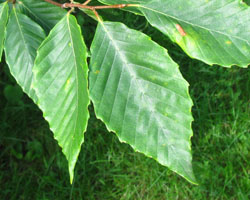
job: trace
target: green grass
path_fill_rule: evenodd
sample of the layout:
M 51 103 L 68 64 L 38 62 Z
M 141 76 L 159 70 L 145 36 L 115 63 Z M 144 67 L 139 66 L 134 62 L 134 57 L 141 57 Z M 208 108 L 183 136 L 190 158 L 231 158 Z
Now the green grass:
M 250 102 L 250 76 L 249 69 L 242 69 L 235 67 L 229 69 L 216 66 L 208 66 L 199 61 L 188 58 L 179 47 L 172 43 L 164 36 L 144 22 L 142 18 L 112 10 L 112 15 L 106 17 L 107 19 L 116 18 L 131 27 L 143 31 L 151 36 L 157 42 L 168 49 L 170 54 L 179 65 L 183 75 L 190 84 L 190 93 L 194 102 L 193 113 L 195 121 L 193 123 L 194 136 L 192 140 L 193 158 L 194 171 L 198 181 L 198 186 L 193 185 L 153 160 L 133 151 L 129 145 L 120 143 L 115 135 L 108 132 L 103 124 L 95 118 L 92 106 L 90 107 L 91 117 L 83 146 L 76 167 L 74 184 L 70 185 L 66 161 L 39 109 L 25 95 L 17 102 L 8 101 L 2 92 L 7 85 L 16 85 L 9 74 L 6 66 L 2 63 L 0 67 L 0 199 L 17 200 L 32 200 L 36 199 L 43 200 L 85 199 L 102 200 L 156 200 L 175 199 L 186 200 L 195 199 L 199 200 L 208 199 L 214 200 L 229 199 L 250 199 L 250 157 L 249 153 L 250 145 L 250 118 L 249 114 Z M 94 29 L 95 23 L 89 19 L 81 22 L 83 23 L 88 46 L 91 42 L 91 33 Z

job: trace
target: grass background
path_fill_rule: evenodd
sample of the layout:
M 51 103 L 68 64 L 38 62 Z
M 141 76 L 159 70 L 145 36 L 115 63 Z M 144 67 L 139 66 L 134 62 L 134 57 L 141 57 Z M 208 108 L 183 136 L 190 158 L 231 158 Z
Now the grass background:
M 74 183 L 70 186 L 66 160 L 49 130 L 47 122 L 43 119 L 41 111 L 37 108 L 27 96 L 22 93 L 11 76 L 5 63 L 0 63 L 0 200 L 32 200 L 36 199 L 47 200 L 79 199 L 114 200 L 120 199 L 127 200 L 135 200 L 196 199 L 200 200 L 207 199 L 236 199 L 250 199 L 250 157 L 249 153 L 250 145 L 250 118 L 249 114 L 250 102 L 250 76 L 249 69 L 241 69 L 235 66 L 230 69 L 217 66 L 208 66 L 200 61 L 189 59 L 178 46 L 170 42 L 168 38 L 148 25 L 142 17 L 120 11 L 114 10 L 100 13 L 108 20 L 121 21 L 130 27 L 144 32 L 151 36 L 154 41 L 167 48 L 173 59 L 180 65 L 180 69 L 184 76 L 190 84 L 190 93 L 194 102 L 193 115 L 195 120 L 193 124 L 194 135 L 192 139 L 193 161 L 194 171 L 200 185 L 196 186 L 189 183 L 178 175 L 163 167 L 153 160 L 133 151 L 129 145 L 120 143 L 115 134 L 108 132 L 102 122 L 96 119 L 91 105 L 90 110 L 91 116 L 85 137 L 85 141 L 76 166 Z M 82 28 L 86 44 L 90 46 L 96 26 L 95 22 L 80 13 L 75 13 Z

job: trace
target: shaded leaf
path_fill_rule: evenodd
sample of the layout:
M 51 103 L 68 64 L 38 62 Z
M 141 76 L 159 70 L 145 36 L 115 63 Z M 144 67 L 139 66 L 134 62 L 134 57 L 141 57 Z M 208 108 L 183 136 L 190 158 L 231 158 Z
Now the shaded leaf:
M 8 19 L 8 4 L 6 1 L 5 3 L 1 3 L 0 6 L 0 62 L 1 62 L 3 47 L 4 43 L 5 35 L 6 24 Z
M 33 71 L 35 76 L 34 85 L 38 98 L 38 104 L 43 112 L 45 118 L 49 123 L 50 127 L 54 134 L 55 138 L 58 142 L 69 163 L 69 169 L 71 184 L 72 182 L 74 169 L 81 146 L 84 141 L 84 133 L 86 129 L 89 116 L 88 109 L 89 101 L 87 85 L 87 74 L 88 70 L 87 63 L 87 50 L 81 35 L 81 31 L 74 16 L 70 15 L 66 15 L 51 31 L 49 35 L 39 48 Z
M 17 12 L 16 8 L 14 6 L 7 26 L 6 32 L 5 51 L 6 61 L 9 67 L 11 73 L 24 91 L 30 97 L 36 102 L 36 97 L 34 89 L 33 90 L 31 86 L 33 78 L 32 70 L 34 62 L 36 55 L 36 51 L 44 39 L 45 38 L 45 34 L 42 28 L 28 17 L 23 14 Z
M 183 0 L 163 0 L 165 1 L 159 0 L 124 0 L 120 3 L 139 3 L 141 12 L 145 15 L 147 19 L 152 25 L 171 38 L 171 40 L 179 44 L 184 51 L 191 57 L 201 60 L 210 65 L 217 64 L 228 67 L 232 65 L 237 65 L 241 67 L 246 67 L 250 62 L 250 8 L 240 0 L 214 0 L 210 1 L 196 0 L 191 0 L 187 1 Z M 101 0 L 102 2 L 111 3 L 117 3 L 118 0 Z
M 172 61 L 166 50 L 155 43 L 147 36 L 137 31 L 129 29 L 124 25 L 120 23 L 108 22 L 100 22 L 98 26 L 94 40 L 91 47 L 92 54 L 90 68 L 90 97 L 93 102 L 96 114 L 106 125 L 109 130 L 115 132 L 121 141 L 130 144 L 135 150 L 155 159 L 163 165 L 167 166 L 191 182 L 195 183 L 191 162 L 192 159 L 190 138 L 192 135 L 191 123 L 193 119 L 191 113 L 192 101 L 188 93 L 188 84 L 181 75 L 177 64 Z
M 96 16 L 93 12 L 94 11 L 92 11 L 88 9 L 86 9 L 80 8 L 80 10 L 93 19 L 97 21 L 98 21 L 98 20 Z M 103 17 L 99 16 L 100 19 L 103 19 L 101 18 Z
M 16 105 L 21 104 L 22 101 L 21 100 L 23 96 L 23 92 L 20 86 L 18 85 L 12 86 L 14 85 L 6 85 L 4 88 L 4 89 L 3 93 L 5 97 L 10 104 Z
M 38 23 L 48 32 L 65 16 L 67 12 L 63 9 L 61 8 L 44 1 L 45 0 L 18 0 L 17 2 L 25 11 L 28 15 Z
M 243 0 L 243 2 L 245 2 L 249 7 L 250 3 L 250 0 Z

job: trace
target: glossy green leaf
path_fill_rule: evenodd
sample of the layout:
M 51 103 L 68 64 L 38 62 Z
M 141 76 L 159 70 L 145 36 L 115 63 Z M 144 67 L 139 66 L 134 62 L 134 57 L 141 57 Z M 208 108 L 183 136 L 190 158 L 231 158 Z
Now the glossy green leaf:
M 31 85 L 32 84 L 33 76 L 32 69 L 34 65 L 34 61 L 36 56 L 36 52 L 38 48 L 44 39 L 45 38 L 45 34 L 42 28 L 28 17 L 20 13 L 18 13 L 14 6 L 12 12 L 10 16 L 6 31 L 5 52 L 6 61 L 9 67 L 11 73 L 24 91 L 26 93 L 36 102 L 36 97 L 35 92 Z
M 135 150 L 155 159 L 163 165 L 167 166 L 191 182 L 195 183 L 191 162 L 192 159 L 190 138 L 192 135 L 191 123 L 193 119 L 191 113 L 192 101 L 188 93 L 188 84 L 182 76 L 177 65 L 169 56 L 166 50 L 155 43 L 147 36 L 137 31 L 128 28 L 124 25 L 120 23 L 108 22 L 100 22 L 97 29 L 91 48 L 90 79 L 90 97 L 93 102 L 96 114 L 106 125 L 109 130 L 115 132 L 121 141 L 130 144 Z
M 65 16 L 67 12 L 63 9 L 57 6 L 56 6 L 44 1 L 45 0 L 17 0 L 17 4 L 22 7 L 27 14 L 38 23 L 48 32 Z
M 34 85 L 38 99 L 38 104 L 44 114 L 45 119 L 49 122 L 50 127 L 54 134 L 55 138 L 58 142 L 69 163 L 69 169 L 71 184 L 72 182 L 74 169 L 80 150 L 81 146 L 84 141 L 84 133 L 86 129 L 89 116 L 88 110 L 89 100 L 87 76 L 88 71 L 87 62 L 87 50 L 82 37 L 80 28 L 74 16 L 70 15 L 66 15 L 51 31 L 49 35 L 39 48 L 33 71 L 35 76 Z
M 0 6 L 0 62 L 1 62 L 3 47 L 4 43 L 5 35 L 6 24 L 8 19 L 8 4 L 6 1 L 5 3 L 1 3 Z
M 203 61 L 208 64 L 217 64 L 228 67 L 232 65 L 237 65 L 241 67 L 246 67 L 250 62 L 250 8 L 240 0 L 188 0 L 190 1 L 182 0 L 136 0 L 123 0 L 119 3 L 136 3 L 140 4 L 140 9 L 147 19 L 152 25 L 171 38 L 171 40 L 179 44 L 186 53 L 192 57 Z M 111 3 L 117 3 L 119 0 L 101 0 L 102 2 Z

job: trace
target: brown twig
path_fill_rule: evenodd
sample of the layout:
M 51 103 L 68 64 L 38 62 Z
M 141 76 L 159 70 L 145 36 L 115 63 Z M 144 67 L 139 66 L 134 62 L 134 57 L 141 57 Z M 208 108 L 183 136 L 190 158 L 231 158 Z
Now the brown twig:
M 70 8 L 74 7 L 87 9 L 92 10 L 103 9 L 120 8 L 118 9 L 123 8 L 130 6 L 128 5 L 130 4 L 120 4 L 114 5 L 94 6 L 90 6 L 79 4 L 66 3 L 62 4 L 62 7 L 65 8 Z
M 52 4 L 57 6 L 60 7 L 63 5 L 59 3 L 51 0 L 43 0 L 45 1 Z
M 7 2 L 14 4 L 16 3 L 16 0 L 7 0 Z
M 101 9 L 108 9 L 115 8 L 119 9 L 127 7 L 137 7 L 140 5 L 134 4 L 119 4 L 113 5 L 95 6 L 90 6 L 86 5 L 92 0 L 87 0 L 82 4 L 76 3 L 72 3 L 74 1 L 71 1 L 71 3 L 67 3 L 62 4 L 51 0 L 43 0 L 45 1 L 52 4 L 62 8 L 71 8 L 71 12 L 73 8 L 81 8 L 90 10 L 94 13 L 98 20 L 98 21 L 102 21 L 98 14 L 96 10 Z
M 127 7 L 136 7 L 139 5 L 133 4 L 120 4 L 112 5 L 96 6 L 88 6 L 89 1 L 87 1 L 83 4 L 75 3 L 66 3 L 62 4 L 55 2 L 51 0 L 43 0 L 54 5 L 64 8 L 71 8 L 75 7 L 80 8 L 92 10 L 102 9 L 106 9 L 117 8 L 119 9 Z

